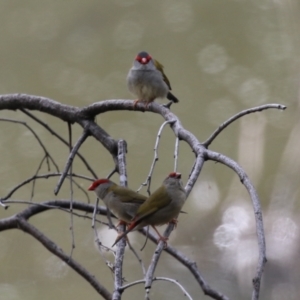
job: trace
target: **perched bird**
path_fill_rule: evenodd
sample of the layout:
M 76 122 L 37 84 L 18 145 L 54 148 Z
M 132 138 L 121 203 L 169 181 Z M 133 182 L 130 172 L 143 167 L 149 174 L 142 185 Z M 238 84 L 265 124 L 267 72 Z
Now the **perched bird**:
M 137 55 L 129 72 L 127 76 L 127 82 L 128 88 L 130 92 L 139 98 L 135 100 L 134 107 L 140 101 L 146 103 L 146 107 L 157 98 L 167 98 L 175 103 L 180 101 L 170 92 L 171 88 L 170 83 L 163 70 L 163 65 L 154 59 L 146 52 L 142 51 Z
M 98 198 L 102 199 L 106 206 L 111 211 L 120 219 L 121 223 L 130 223 L 134 216 L 135 216 L 140 205 L 144 203 L 147 197 L 132 190 L 128 188 L 120 186 L 108 179 L 98 179 L 92 183 L 88 189 L 90 191 L 94 191 Z
M 127 230 L 123 234 L 119 235 L 115 242 L 113 246 L 122 238 L 134 229 L 141 228 L 148 225 L 151 225 L 157 233 L 159 237 L 158 241 L 162 240 L 166 247 L 168 238 L 161 236 L 157 229 L 154 227 L 156 226 L 165 224 L 169 222 L 177 222 L 174 218 L 178 216 L 184 203 L 186 199 L 186 193 L 181 180 L 181 173 L 172 172 L 163 182 L 162 186 L 157 189 L 154 193 L 150 195 L 148 199 L 138 208 L 137 212 Z

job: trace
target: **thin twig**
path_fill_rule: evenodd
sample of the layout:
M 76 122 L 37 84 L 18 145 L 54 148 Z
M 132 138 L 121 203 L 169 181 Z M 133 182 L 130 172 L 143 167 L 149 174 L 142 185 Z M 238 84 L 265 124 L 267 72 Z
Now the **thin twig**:
M 150 193 L 151 180 L 154 169 L 156 163 L 159 159 L 158 154 L 158 147 L 162 132 L 162 131 L 167 124 L 170 124 L 175 122 L 173 121 L 165 121 L 160 127 L 158 132 L 154 148 L 154 157 L 149 173 L 145 182 L 141 184 L 137 191 L 138 192 L 143 188 L 141 187 L 146 186 L 148 185 L 147 191 L 150 196 L 151 191 Z
M 147 232 L 145 241 L 143 245 L 140 250 L 140 252 L 141 250 L 142 252 L 145 247 L 147 243 L 148 239 L 148 235 L 150 226 L 147 226 L 146 232 Z
M 67 174 L 69 171 L 69 175 L 70 189 L 70 228 L 71 233 L 72 241 L 70 256 L 71 257 L 72 257 L 73 251 L 75 248 L 75 240 L 74 231 L 73 212 L 73 181 L 72 177 L 73 167 L 72 161 L 69 167 L 69 170 L 67 170 Z M 69 149 L 70 155 L 72 152 L 72 148 L 73 150 L 72 143 L 73 145 L 72 138 L 72 129 L 71 124 L 72 123 L 68 122 L 68 127 L 69 145 Z
M 35 173 L 35 176 L 38 175 L 39 172 L 42 166 L 44 161 L 47 157 L 46 155 L 45 155 L 42 160 L 41 160 Z M 32 185 L 31 191 L 31 195 L 30 199 L 33 200 L 35 187 L 36 180 L 33 180 Z M 49 172 L 49 169 L 48 170 Z
M 8 200 L 7 203 L 10 204 L 21 204 L 28 205 L 32 207 L 42 207 L 43 211 L 47 209 L 53 209 L 60 210 L 69 214 L 70 214 L 69 202 L 71 201 L 67 200 L 59 200 L 49 201 L 41 203 L 35 203 L 31 201 L 17 200 Z M 92 217 L 86 214 L 88 212 L 93 212 L 94 210 L 94 206 L 92 207 L 88 204 L 83 204 L 82 202 L 78 202 L 74 201 L 73 204 L 73 208 L 79 210 L 84 211 L 86 213 L 85 214 L 80 214 L 73 211 L 74 216 L 90 220 L 92 221 Z M 98 207 L 97 212 L 97 214 L 106 215 L 107 211 L 107 209 L 103 207 Z M 109 227 L 109 224 L 100 220 L 96 219 L 95 222 L 106 226 Z
M 157 277 L 153 278 L 153 281 L 166 281 L 171 282 L 178 286 L 182 291 L 185 294 L 183 295 L 188 297 L 188 299 L 193 300 L 191 296 L 181 284 L 176 280 L 170 278 L 162 277 Z M 134 286 L 138 284 L 141 284 L 145 282 L 145 280 L 137 280 L 135 281 L 130 283 L 122 286 L 121 290 L 123 291 L 130 287 Z
M 174 154 L 174 172 L 177 172 L 178 155 L 179 153 L 179 139 L 180 138 L 176 137 L 175 147 Z
M 182 291 L 184 295 L 188 297 L 188 299 L 193 300 L 191 296 L 181 284 L 176 280 L 170 278 L 162 277 L 156 277 L 155 276 L 154 281 L 162 280 L 163 281 L 168 281 L 173 283 L 179 287 Z
M 0 198 L 0 201 L 4 201 L 11 197 L 18 189 L 24 186 L 28 183 L 37 179 L 47 179 L 51 177 L 57 177 L 62 175 L 62 173 L 49 173 L 47 174 L 39 175 L 35 175 L 25 180 L 16 186 L 5 196 Z M 71 175 L 74 177 L 75 177 L 91 181 L 92 180 L 94 180 L 91 178 L 86 176 L 74 174 Z M 82 188 L 77 184 L 78 188 Z M 88 196 L 86 192 L 85 194 Z M 69 176 L 69 175 L 70 174 L 66 175 Z
M 143 275 L 145 276 L 146 272 L 146 269 L 144 264 L 142 260 L 136 251 L 129 242 L 128 244 L 129 248 L 133 253 L 136 258 L 141 266 Z
M 92 218 L 92 228 L 95 228 L 95 223 L 97 208 L 99 204 L 99 199 L 100 198 L 96 197 L 96 200 L 93 213 Z
M 111 252 L 115 257 L 115 252 L 110 248 L 102 244 L 102 243 L 100 240 L 97 228 L 94 225 L 93 229 L 94 229 L 95 242 L 99 251 L 101 258 L 102 258 L 106 265 L 112 273 L 113 275 L 114 273 L 114 264 L 106 258 L 104 252 L 103 254 L 103 250 L 107 252 Z
M 279 104 L 266 104 L 260 106 L 248 109 L 242 111 L 230 118 L 218 127 L 212 134 L 203 144 L 206 148 L 210 145 L 217 136 L 229 125 L 241 117 L 251 113 L 259 112 L 263 110 L 274 108 L 276 109 L 285 110 L 286 108 L 286 106 Z
M 109 180 L 117 171 L 118 173 L 118 169 L 116 165 L 112 171 L 111 171 L 107 177 Z
M 58 138 L 61 142 L 67 146 L 68 146 L 68 142 L 61 136 L 52 129 L 49 125 L 45 123 L 35 116 L 25 109 L 21 108 L 20 107 L 20 111 L 21 111 L 28 116 L 34 120 L 39 124 L 45 128 L 47 130 L 53 135 Z M 83 156 L 78 152 L 76 154 L 81 160 L 86 167 L 89 172 L 91 173 L 94 178 L 97 178 L 97 175 L 91 167 Z
M 52 157 L 49 153 L 48 151 L 39 137 L 36 133 L 27 123 L 22 121 L 9 119 L 5 118 L 0 118 L 0 121 L 10 122 L 13 123 L 20 124 L 26 127 L 33 135 L 43 150 L 47 158 L 48 170 L 50 170 L 50 166 L 48 161 L 48 157 L 51 160 L 57 171 L 58 173 L 59 169 L 57 165 Z
M 57 195 L 63 183 L 64 179 L 65 179 L 72 164 L 74 158 L 80 147 L 84 142 L 88 136 L 89 135 L 87 131 L 85 129 L 83 133 L 77 141 L 75 145 L 71 150 L 66 164 L 61 176 L 54 190 L 54 194 Z

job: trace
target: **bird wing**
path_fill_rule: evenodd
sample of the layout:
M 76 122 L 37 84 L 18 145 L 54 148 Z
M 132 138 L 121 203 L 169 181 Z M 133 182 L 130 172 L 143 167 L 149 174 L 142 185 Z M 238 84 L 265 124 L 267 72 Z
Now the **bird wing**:
M 134 223 L 139 223 L 144 219 L 159 210 L 170 204 L 171 200 L 164 186 L 159 187 L 154 193 L 150 195 L 148 199 L 140 206 L 134 219 Z
M 140 204 L 144 203 L 147 198 L 147 197 L 143 195 L 126 188 L 118 186 L 119 187 L 114 190 L 115 195 L 120 196 L 122 200 L 122 202 L 134 203 L 138 203 Z
M 169 81 L 163 70 L 163 68 L 164 68 L 162 64 L 157 61 L 158 60 L 153 59 L 154 61 L 155 66 L 162 74 L 164 82 L 166 83 L 169 89 L 170 90 L 171 90 L 171 86 Z

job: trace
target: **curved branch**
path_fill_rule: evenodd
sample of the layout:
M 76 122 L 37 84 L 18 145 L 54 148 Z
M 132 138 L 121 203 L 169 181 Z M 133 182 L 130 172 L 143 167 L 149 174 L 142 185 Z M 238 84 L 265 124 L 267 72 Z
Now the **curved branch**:
M 13 123 L 20 124 L 24 126 L 30 131 L 37 141 L 43 150 L 45 155 L 44 156 L 47 160 L 48 170 L 50 170 L 49 159 L 50 159 L 54 166 L 57 172 L 59 172 L 59 170 L 58 166 L 55 162 L 53 158 L 50 154 L 41 140 L 37 134 L 27 123 L 23 121 L 15 120 L 4 118 L 0 118 L 0 121 L 10 122 Z M 43 159 L 42 162 L 44 159 L 43 157 Z
M 59 180 L 56 187 L 55 186 L 54 194 L 57 195 L 63 183 L 64 179 L 65 179 L 70 168 L 72 164 L 74 158 L 80 147 L 84 142 L 88 136 L 89 135 L 87 131 L 84 131 L 83 133 L 72 148 L 68 157 L 67 162 Z M 71 174 L 68 175 L 71 176 Z
M 180 283 L 176 280 L 170 278 L 162 277 L 156 277 L 152 279 L 154 280 L 152 281 L 168 281 L 175 284 L 176 285 L 181 289 L 184 294 L 184 296 L 187 296 L 188 298 L 188 299 L 192 300 L 192 297 L 190 295 Z M 145 280 L 138 280 L 133 282 L 132 282 L 123 286 L 122 287 L 122 291 L 123 291 L 128 288 L 145 282 Z
M 38 175 L 34 175 L 31 177 L 25 180 L 16 186 L 5 196 L 0 198 L 0 202 L 4 201 L 11 197 L 18 189 L 24 186 L 28 183 L 37 179 L 47 179 L 51 177 L 54 177 L 61 176 L 62 173 L 47 173 L 49 174 Z M 81 179 L 89 180 L 93 181 L 93 179 L 89 177 L 84 176 L 75 174 L 72 174 L 72 177 L 83 178 Z M 87 192 L 86 195 L 88 196 Z
M 206 147 L 208 147 L 219 134 L 228 126 L 236 120 L 248 114 L 253 113 L 272 108 L 283 110 L 287 109 L 286 108 L 286 106 L 279 104 L 267 104 L 249 109 L 244 110 L 242 111 L 230 118 L 218 127 L 207 140 L 203 143 L 202 144 Z
M 23 201 L 10 200 L 6 203 L 22 203 L 31 205 L 17 215 L 24 218 L 27 220 L 36 215 L 42 212 L 53 209 L 58 209 L 63 208 L 69 210 L 70 206 L 70 200 L 56 200 L 48 201 L 40 203 L 29 202 Z M 76 201 L 73 201 L 73 207 L 74 209 L 89 213 L 93 213 L 94 209 L 94 205 L 84 203 Z M 0 219 L 0 231 L 13 228 L 15 227 L 6 227 L 7 222 L 11 218 Z M 107 209 L 101 206 L 97 208 L 97 214 L 103 215 L 107 215 Z
M 235 162 L 229 158 L 224 155 L 208 150 L 207 151 L 207 158 L 221 163 L 229 167 L 237 173 L 242 183 L 246 188 L 251 198 L 253 206 L 255 219 L 256 223 L 256 230 L 258 242 L 259 250 L 259 255 L 258 264 L 256 270 L 256 274 L 253 280 L 253 287 L 252 300 L 257 300 L 259 297 L 260 284 L 265 263 L 267 262 L 266 255 L 266 249 L 264 233 L 262 212 L 260 203 L 258 195 L 255 189 L 244 170 Z
M 147 191 L 149 196 L 151 194 L 150 189 L 152 176 L 154 169 L 155 165 L 159 158 L 158 155 L 158 147 L 162 132 L 164 128 L 167 124 L 170 124 L 174 121 L 165 121 L 160 127 L 158 132 L 154 148 L 154 156 L 150 169 L 149 173 L 147 177 L 146 181 L 141 184 L 137 191 L 138 192 L 143 188 L 141 187 L 146 186 L 148 185 Z

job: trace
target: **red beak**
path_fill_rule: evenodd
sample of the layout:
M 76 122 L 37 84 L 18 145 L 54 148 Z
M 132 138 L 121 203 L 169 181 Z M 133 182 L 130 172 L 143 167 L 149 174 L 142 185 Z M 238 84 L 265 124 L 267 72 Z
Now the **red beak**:
M 94 188 L 93 184 L 91 184 L 88 189 L 89 191 L 94 190 Z
M 146 64 L 147 62 L 147 58 L 143 57 L 141 60 L 142 64 Z

